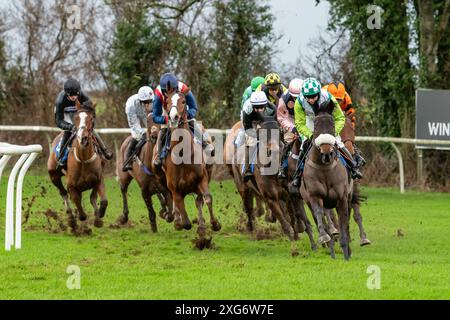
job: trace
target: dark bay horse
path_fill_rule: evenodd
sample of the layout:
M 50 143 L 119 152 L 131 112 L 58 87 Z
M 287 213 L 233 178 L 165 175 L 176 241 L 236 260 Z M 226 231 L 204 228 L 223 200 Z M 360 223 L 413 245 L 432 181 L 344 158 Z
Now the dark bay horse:
M 287 191 L 280 183 L 277 177 L 280 158 L 280 151 L 283 147 L 280 138 L 280 131 L 278 122 L 272 117 L 261 116 L 258 127 L 257 132 L 261 154 L 267 153 L 267 157 L 261 161 L 260 157 L 257 157 L 254 172 L 254 178 L 243 184 L 241 166 L 238 158 L 231 164 L 232 174 L 238 187 L 240 186 L 244 194 L 240 192 L 243 197 L 244 205 L 248 218 L 248 225 L 253 226 L 253 216 L 252 211 L 247 201 L 254 201 L 249 196 L 250 191 L 257 195 L 259 199 L 265 201 L 274 216 L 280 223 L 283 231 L 290 240 L 297 240 L 300 232 L 304 231 L 304 226 L 310 223 L 302 220 L 303 217 L 296 215 L 295 208 Z M 225 146 L 228 162 L 234 148 L 233 144 L 235 140 L 228 137 Z M 311 228 L 309 227 L 307 231 L 311 244 L 311 248 L 315 249 L 315 245 Z M 268 169 L 268 167 L 272 167 L 272 172 Z M 240 158 L 237 154 L 233 157 Z M 307 221 L 306 213 L 304 217 Z
M 230 175 L 232 176 L 238 192 L 241 197 L 244 211 L 248 217 L 247 222 L 247 231 L 252 232 L 254 229 L 254 216 L 260 217 L 266 213 L 265 217 L 267 222 L 275 223 L 276 219 L 268 208 L 267 212 L 264 207 L 264 200 L 259 192 L 255 192 L 254 188 L 243 182 L 241 170 L 241 166 L 238 165 L 237 152 L 235 142 L 239 134 L 242 134 L 241 138 L 243 138 L 243 132 L 241 133 L 243 126 L 241 121 L 238 121 L 231 129 L 225 140 L 224 147 L 224 162 L 228 169 Z M 243 149 L 244 145 L 237 147 Z M 254 207 L 254 202 L 256 203 L 256 207 Z
M 159 129 L 153 123 L 151 117 L 147 117 L 147 141 L 136 156 L 136 161 L 133 162 L 133 169 L 123 173 L 122 169 L 126 156 L 126 150 L 129 142 L 132 137 L 130 136 L 123 142 L 117 160 L 117 171 L 123 202 L 123 214 L 118 220 L 119 225 L 123 225 L 127 223 L 129 213 L 127 192 L 129 185 L 134 178 L 137 182 L 141 190 L 141 194 L 147 208 L 152 232 L 157 232 L 156 215 L 153 207 L 152 196 L 157 195 L 161 205 L 160 216 L 169 222 L 173 222 L 172 205 L 172 200 L 169 192 L 166 186 L 165 179 L 163 182 L 152 168 L 153 154 Z
M 76 217 L 73 215 L 68 198 L 68 194 L 76 207 L 80 221 L 85 221 L 87 217 L 82 205 L 82 192 L 92 189 L 90 200 L 95 212 L 95 220 L 94 225 L 97 227 L 103 227 L 103 218 L 105 214 L 108 203 L 105 192 L 105 187 L 103 173 L 105 163 L 98 152 L 93 133 L 95 114 L 95 106 L 81 106 L 77 100 L 76 105 L 77 111 L 74 118 L 74 123 L 77 129 L 76 136 L 72 141 L 69 147 L 69 151 L 66 168 L 62 168 L 57 166 L 56 156 L 54 152 L 50 152 L 47 165 L 49 175 L 52 182 L 58 189 L 64 201 L 66 211 L 69 223 L 72 233 L 78 234 Z M 57 145 L 62 135 L 62 132 L 52 141 L 52 151 Z M 62 176 L 66 176 L 67 191 L 62 182 Z M 97 195 L 100 195 L 100 208 L 98 208 L 97 201 Z
M 311 142 L 313 144 L 308 153 L 304 168 L 300 190 L 301 196 L 307 203 L 311 211 L 315 217 L 319 232 L 319 243 L 322 244 L 330 242 L 330 247 L 331 255 L 334 259 L 334 240 L 327 230 L 327 225 L 325 222 L 325 209 L 331 209 L 336 208 L 339 216 L 339 242 L 344 254 L 344 257 L 347 261 L 351 255 L 351 250 L 349 244 L 350 237 L 349 230 L 349 216 L 353 184 L 351 179 L 349 179 L 346 168 L 338 158 L 337 154 L 338 152 L 336 144 L 334 120 L 332 114 L 334 107 L 332 101 L 320 105 L 314 120 L 314 129 L 313 138 Z
M 210 216 L 210 219 L 213 231 L 220 231 L 221 225 L 214 215 L 213 210 L 213 198 L 209 191 L 209 183 L 211 178 L 212 166 L 206 164 L 206 157 L 201 144 L 195 143 L 193 136 L 190 130 L 187 115 L 186 101 L 185 96 L 181 93 L 174 93 L 167 98 L 170 104 L 169 117 L 170 150 L 166 159 L 163 163 L 163 169 L 165 173 L 168 188 L 172 194 L 173 202 L 173 207 L 175 216 L 174 225 L 177 230 L 185 229 L 189 230 L 192 226 L 187 213 L 184 202 L 185 196 L 192 193 L 197 195 L 195 202 L 198 212 L 198 227 L 197 231 L 199 238 L 196 244 L 199 249 L 208 248 L 211 243 L 211 238 L 206 235 L 206 224 L 203 215 L 203 206 L 206 202 Z

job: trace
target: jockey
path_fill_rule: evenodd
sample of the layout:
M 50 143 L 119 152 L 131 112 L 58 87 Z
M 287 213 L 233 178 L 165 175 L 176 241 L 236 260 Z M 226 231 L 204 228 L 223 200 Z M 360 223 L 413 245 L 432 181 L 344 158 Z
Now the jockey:
M 132 138 L 129 143 L 126 153 L 126 157 L 124 160 L 124 164 L 122 171 L 132 170 L 132 163 L 131 158 L 139 141 L 146 139 L 146 130 L 143 128 L 147 128 L 147 114 L 151 114 L 152 103 L 154 99 L 154 91 L 148 86 L 143 86 L 138 91 L 138 93 L 128 98 L 125 108 L 129 126 L 131 129 L 131 134 Z
M 158 142 L 157 147 L 158 153 L 154 163 L 155 166 L 161 166 L 162 162 L 161 157 L 168 130 L 168 114 L 170 106 L 168 104 L 168 95 L 176 92 L 180 92 L 185 95 L 187 107 L 187 116 L 188 120 L 193 120 L 193 125 L 190 121 L 190 125 L 194 126 L 194 133 L 203 131 L 201 127 L 196 123 L 195 118 L 198 109 L 196 100 L 189 87 L 184 83 L 180 81 L 172 74 L 166 73 L 161 76 L 160 80 L 160 84 L 155 91 L 155 98 L 153 102 L 153 121 L 157 124 L 161 124 L 161 129 L 158 136 Z M 202 137 L 195 137 L 202 142 L 202 147 L 208 152 L 212 154 L 214 148 L 210 141 L 210 137 L 205 130 Z
M 265 78 L 264 83 L 259 86 L 256 91 L 263 91 L 266 95 L 269 101 L 275 105 L 276 106 L 277 106 L 282 95 L 283 94 L 287 92 L 287 91 L 286 87 L 282 84 L 280 76 L 276 73 L 268 73 Z
M 257 91 L 252 93 L 250 99 L 246 101 L 243 107 L 242 114 L 242 119 L 243 127 L 245 131 L 245 161 L 243 178 L 244 182 L 247 182 L 253 174 L 250 169 L 250 155 L 255 149 L 257 142 L 256 132 L 254 129 L 254 123 L 260 121 L 260 117 L 261 113 L 266 116 L 270 116 L 276 118 L 276 106 L 269 102 L 266 95 L 261 91 Z M 250 149 L 247 153 L 247 148 Z
M 259 76 L 257 76 L 251 80 L 251 85 L 245 89 L 245 90 L 242 97 L 241 108 L 242 108 L 245 102 L 246 101 L 250 98 L 251 94 L 256 91 L 256 90 L 260 85 L 264 83 L 264 78 Z
M 283 164 L 286 159 L 289 150 L 295 140 L 301 138 L 295 126 L 294 119 L 294 105 L 297 98 L 300 95 L 303 82 L 303 80 L 297 78 L 290 81 L 288 92 L 282 95 L 278 105 L 277 112 L 277 118 L 281 128 L 284 134 L 283 136 L 286 146 L 283 151 L 280 166 L 278 177 L 282 179 L 287 178 L 286 174 L 287 168 Z
M 336 99 L 328 92 L 324 90 L 321 90 L 321 85 L 319 81 L 313 78 L 308 78 L 304 80 L 302 87 L 302 94 L 296 100 L 294 108 L 295 112 L 295 125 L 298 132 L 308 138 L 303 143 L 292 185 L 297 188 L 300 184 L 301 166 L 306 155 L 313 134 L 315 111 L 319 106 L 321 104 L 330 100 L 334 103 L 335 107 L 332 114 L 334 118 L 336 139 L 338 147 L 345 155 L 349 159 L 347 162 L 350 168 L 351 174 L 353 179 L 361 179 L 362 175 L 359 171 L 357 166 L 351 154 L 345 147 L 341 140 L 339 135 L 345 124 L 345 117 Z
M 350 95 L 346 91 L 345 87 L 342 83 L 338 83 L 337 87 L 334 83 L 332 83 L 322 88 L 333 95 L 336 99 L 345 115 L 350 118 L 353 128 L 356 128 L 356 111 L 353 106 L 352 101 Z M 360 152 L 355 146 L 355 160 L 358 165 L 358 167 L 362 166 L 366 163 L 365 159 L 361 156 Z
M 55 119 L 57 127 L 64 130 L 63 136 L 61 142 L 61 146 L 59 156 L 57 160 L 59 166 L 64 166 L 62 159 L 64 158 L 64 154 L 67 147 L 68 141 L 72 133 L 76 128 L 74 124 L 73 125 L 74 116 L 77 110 L 75 105 L 77 100 L 78 100 L 80 104 L 87 104 L 91 103 L 90 99 L 81 89 L 80 83 L 73 78 L 69 78 L 64 84 L 64 89 L 57 95 L 55 110 Z M 103 141 L 95 131 L 93 133 L 99 145 L 101 151 L 107 160 L 111 160 L 114 154 L 108 149 Z

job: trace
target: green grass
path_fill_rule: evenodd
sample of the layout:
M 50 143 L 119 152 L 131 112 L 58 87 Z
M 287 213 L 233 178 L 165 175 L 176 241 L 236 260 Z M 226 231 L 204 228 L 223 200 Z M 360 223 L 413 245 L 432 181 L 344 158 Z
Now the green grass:
M 66 232 L 54 232 L 57 228 L 54 220 L 51 228 L 43 212 L 50 208 L 60 212 L 64 219 L 62 201 L 46 176 L 26 176 L 24 197 L 31 199 L 33 195 L 39 195 L 33 204 L 29 221 L 24 226 L 23 249 L 9 252 L 0 249 L 0 299 L 450 299 L 450 242 L 448 237 L 450 228 L 450 198 L 448 194 L 410 192 L 401 196 L 396 189 L 363 189 L 369 200 L 362 208 L 366 229 L 372 246 L 360 247 L 357 227 L 353 220 L 351 225 L 353 257 L 349 262 L 344 261 L 341 250 L 337 248 L 337 260 L 331 260 L 327 250 L 321 248 L 315 253 L 311 251 L 306 237 L 302 236 L 298 244 L 300 255 L 292 258 L 289 241 L 279 234 L 279 225 L 270 227 L 260 220 L 257 228 L 273 228 L 274 239 L 256 240 L 255 236 L 238 230 L 241 202 L 231 181 L 213 182 L 211 186 L 216 212 L 222 223 L 223 229 L 214 236 L 215 250 L 196 251 L 191 243 L 196 231 L 175 231 L 173 226 L 158 218 L 159 233 L 150 233 L 146 210 L 135 182 L 130 188 L 130 215 L 135 227 L 117 230 L 107 227 L 121 214 L 121 199 L 117 182 L 113 179 L 107 179 L 107 193 L 110 201 L 103 229 L 94 229 L 91 236 L 75 237 Z M 68 290 L 65 283 L 70 275 L 65 272 L 70 264 L 81 268 L 81 290 Z M 381 290 L 367 289 L 367 267 L 375 265 L 381 269 Z M 4 244 L 4 218 L 6 195 L 6 179 L 4 175 L 0 200 L 0 242 Z M 195 213 L 193 198 L 188 197 L 188 209 L 192 219 Z M 39 196 L 42 185 L 49 191 L 43 196 Z M 403 229 L 404 237 L 397 237 L 397 229 Z M 85 207 L 92 211 L 86 198 Z M 23 205 L 27 210 L 27 200 Z

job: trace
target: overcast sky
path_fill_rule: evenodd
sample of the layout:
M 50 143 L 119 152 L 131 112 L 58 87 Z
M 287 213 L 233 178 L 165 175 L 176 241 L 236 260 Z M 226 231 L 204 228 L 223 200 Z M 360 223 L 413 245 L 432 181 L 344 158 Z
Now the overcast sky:
M 308 41 L 312 39 L 319 34 L 320 30 L 325 30 L 327 26 L 328 22 L 329 3 L 325 1 L 321 1 L 319 5 L 315 6 L 316 0 L 270 0 L 272 11 L 276 17 L 275 26 L 276 33 L 283 36 L 279 42 L 280 53 L 278 54 L 280 59 L 283 64 L 293 63 L 298 56 L 299 48 L 303 47 L 302 52 L 307 54 L 304 49 Z

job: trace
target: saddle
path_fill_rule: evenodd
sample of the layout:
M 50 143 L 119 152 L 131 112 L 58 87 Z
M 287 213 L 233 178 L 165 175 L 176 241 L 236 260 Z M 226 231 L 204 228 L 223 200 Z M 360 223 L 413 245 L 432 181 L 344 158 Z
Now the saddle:
M 67 164 L 67 162 L 69 151 L 69 146 L 71 146 L 71 144 L 76 135 L 76 132 L 72 132 L 71 136 L 69 138 L 66 143 L 66 146 L 63 157 L 62 156 L 61 161 L 64 165 L 65 168 Z M 61 136 L 58 142 L 54 148 L 53 150 L 55 153 L 57 160 L 60 156 L 60 153 L 63 146 L 61 145 L 63 137 Z

